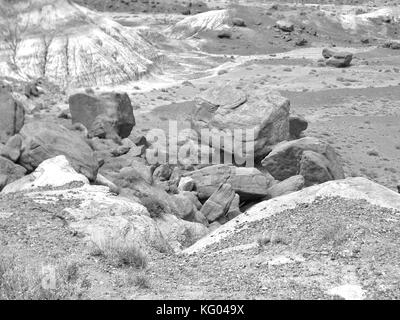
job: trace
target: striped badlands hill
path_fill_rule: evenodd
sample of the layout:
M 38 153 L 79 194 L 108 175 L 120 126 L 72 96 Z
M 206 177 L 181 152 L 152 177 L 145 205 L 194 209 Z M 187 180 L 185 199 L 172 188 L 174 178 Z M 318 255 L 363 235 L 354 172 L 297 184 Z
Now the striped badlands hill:
M 66 0 L 57 0 L 19 1 L 11 5 L 6 0 L 0 0 L 0 12 L 2 16 L 0 28 L 4 36 L 0 44 L 0 72 L 6 74 L 21 78 L 29 78 L 46 77 L 50 80 L 62 86 L 81 87 L 118 84 L 136 79 L 149 72 L 154 66 L 159 56 L 156 50 L 136 32 L 83 7 Z

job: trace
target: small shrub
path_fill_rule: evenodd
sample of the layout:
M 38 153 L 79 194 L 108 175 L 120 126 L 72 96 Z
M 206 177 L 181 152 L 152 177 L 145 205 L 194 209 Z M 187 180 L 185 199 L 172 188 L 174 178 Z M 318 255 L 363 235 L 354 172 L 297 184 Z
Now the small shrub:
M 151 218 L 156 218 L 160 217 L 165 213 L 166 209 L 163 203 L 158 199 L 154 196 L 150 196 L 143 194 L 140 200 L 143 206 L 145 206 L 149 213 Z
M 379 153 L 375 150 L 370 150 L 366 153 L 370 156 L 379 156 Z
M 268 244 L 273 244 L 271 245 L 278 244 L 285 244 L 285 246 L 288 242 L 286 238 L 279 232 L 274 231 L 272 232 L 266 232 L 257 238 L 257 243 L 259 247 L 262 247 Z
M 342 223 L 337 223 L 325 229 L 322 235 L 322 242 L 327 243 L 325 242 L 330 242 L 335 246 L 337 246 L 342 244 L 347 241 L 348 234 L 347 234 L 345 225 L 341 224 Z
M 231 39 L 232 35 L 232 33 L 231 32 L 227 30 L 222 30 L 224 31 L 220 31 L 217 35 L 218 38 L 223 39 Z
M 271 237 L 269 233 L 264 233 L 258 237 L 257 240 L 257 245 L 260 247 L 262 247 L 266 245 L 271 242 Z
M 98 244 L 96 244 L 91 254 L 94 256 L 101 256 L 105 258 L 111 265 L 118 267 L 134 267 L 140 269 L 147 268 L 147 258 L 143 251 L 139 248 L 133 243 L 126 243 L 118 240 L 108 239 L 110 240 L 103 241 Z
M 133 279 L 133 284 L 140 289 L 148 289 L 151 287 L 149 279 L 144 275 L 136 275 Z

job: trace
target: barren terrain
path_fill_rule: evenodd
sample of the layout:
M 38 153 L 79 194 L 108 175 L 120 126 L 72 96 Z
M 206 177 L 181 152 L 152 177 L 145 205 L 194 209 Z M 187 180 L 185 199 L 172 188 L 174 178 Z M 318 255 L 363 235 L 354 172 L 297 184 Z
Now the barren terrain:
M 146 262 L 140 266 L 117 262 L 86 241 L 92 229 L 84 224 L 95 216 L 86 217 L 84 208 L 99 207 L 110 220 L 129 215 L 124 208 L 114 207 L 107 196 L 95 196 L 89 205 L 81 198 L 68 195 L 82 192 L 79 186 L 45 186 L 34 194 L 23 192 L 0 193 L 0 299 L 342 299 L 399 299 L 400 196 L 396 194 L 400 182 L 400 10 L 399 1 L 303 1 L 230 1 L 216 0 L 197 2 L 189 8 L 188 1 L 154 1 L 80 0 L 64 6 L 71 11 L 49 10 L 48 16 L 42 9 L 22 14 L 39 27 L 27 35 L 15 57 L 17 68 L 12 68 L 5 58 L 11 51 L 0 41 L 0 80 L 14 92 L 26 109 L 25 124 L 40 120 L 62 125 L 74 132 L 77 128 L 71 121 L 68 97 L 78 93 L 126 92 L 132 103 L 136 123 L 129 138 L 147 134 L 152 129 L 169 130 L 170 120 L 177 121 L 179 129 L 192 127 L 192 117 L 196 111 L 196 97 L 211 88 L 232 86 L 238 90 L 244 89 L 258 104 L 267 90 L 275 90 L 290 101 L 290 113 L 304 117 L 309 125 L 302 135 L 315 137 L 334 148 L 348 182 L 325 182 L 328 193 L 320 197 L 317 185 L 266 201 L 240 202 L 242 214 L 204 235 L 200 241 L 190 234 L 178 239 L 180 249 L 156 250 L 153 245 L 143 250 Z M 165 239 L 163 216 L 153 216 L 155 209 L 142 199 L 147 187 L 125 187 L 132 181 L 117 172 L 127 164 L 127 154 L 104 157 L 106 164 L 98 171 L 122 189 L 121 195 L 144 205 Z M 322 55 L 324 47 L 354 54 L 349 67 L 337 68 L 327 65 Z M 39 290 L 38 274 L 45 266 L 56 266 L 57 290 Z M 52 30 L 53 20 L 63 31 L 55 36 L 51 49 L 40 46 L 38 34 Z M 39 78 L 44 79 L 40 85 L 44 92 L 35 97 L 26 97 L 26 85 Z M 22 288 L 16 295 L 11 286 L 21 286 L 21 280 L 8 275 L 21 266 L 28 266 L 21 276 L 29 288 Z M 276 27 L 279 20 L 289 20 L 295 28 L 289 32 Z M 149 189 L 165 207 L 172 206 L 162 193 Z M 129 162 L 141 178 L 147 174 L 141 165 Z M 254 218 L 276 205 L 280 209 L 259 219 Z M 57 192 L 53 201 L 43 201 L 51 192 Z M 74 54 L 65 51 L 67 42 Z M 245 23 L 232 24 L 233 18 Z M 344 196 L 342 190 L 347 190 L 350 197 Z M 307 198 L 316 189 L 314 198 Z M 46 60 L 39 59 L 45 53 Z

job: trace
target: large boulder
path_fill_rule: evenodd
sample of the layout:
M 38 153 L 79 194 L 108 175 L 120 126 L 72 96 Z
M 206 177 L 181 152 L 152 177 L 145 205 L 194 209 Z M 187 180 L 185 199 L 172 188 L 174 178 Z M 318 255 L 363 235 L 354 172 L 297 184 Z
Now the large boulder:
M 5 185 L 21 178 L 26 174 L 26 169 L 14 163 L 10 160 L 6 158 L 0 156 L 0 174 L 2 182 L 3 187 Z M 1 190 L 1 185 L 0 187 Z
M 4 193 L 9 193 L 41 188 L 53 188 L 62 186 L 73 183 L 79 183 L 88 184 L 89 182 L 85 176 L 76 172 L 71 166 L 66 157 L 62 155 L 43 161 L 35 171 L 7 185 L 2 191 Z
M 196 100 L 196 110 L 193 116 L 192 121 L 194 129 L 200 134 L 204 143 L 208 144 L 216 138 L 221 137 L 228 137 L 233 134 L 235 139 L 233 143 L 238 145 L 239 149 L 233 150 L 233 153 L 247 157 L 254 157 L 259 158 L 265 156 L 268 152 L 268 146 L 275 144 L 288 138 L 289 134 L 289 118 L 290 104 L 289 100 L 283 97 L 277 92 L 265 90 L 256 95 L 241 89 L 239 89 L 231 85 L 225 85 L 211 88 L 205 91 L 198 96 Z M 222 140 L 220 148 L 226 151 L 232 152 Z M 231 145 L 233 141 L 228 139 L 227 142 Z M 244 130 L 242 133 L 238 133 L 238 129 Z M 214 144 L 211 146 L 215 148 L 220 146 Z
M 81 123 L 89 130 L 89 134 L 93 136 L 113 138 L 117 135 L 122 138 L 128 137 L 132 129 L 135 125 L 135 120 L 133 112 L 133 108 L 129 96 L 125 93 L 107 93 L 97 96 L 84 93 L 79 93 L 69 97 L 69 106 L 73 123 Z
M 242 200 L 245 200 L 261 198 L 267 195 L 268 188 L 272 185 L 274 178 L 266 172 L 265 174 L 254 168 L 238 167 L 221 164 L 207 167 L 183 174 L 185 176 L 190 177 L 194 180 L 199 199 L 208 199 L 219 187 L 223 183 L 230 184 L 234 191 L 239 194 Z
M 24 124 L 24 118 L 25 112 L 23 106 L 19 101 L 15 100 L 11 93 L 4 88 L 0 88 L 0 93 L 0 143 L 6 143 L 9 138 L 19 132 Z
M 221 184 L 221 186 L 212 194 L 210 198 L 206 201 L 201 209 L 201 213 L 207 218 L 210 223 L 216 220 L 227 213 L 235 197 L 235 193 L 230 184 Z
M 349 67 L 353 58 L 353 54 L 348 52 L 339 52 L 333 51 L 327 48 L 325 48 L 322 53 L 323 57 L 328 60 L 326 60 L 326 65 L 335 67 L 340 68 Z
M 61 155 L 65 155 L 68 160 L 76 171 L 86 176 L 91 181 L 95 181 L 98 169 L 98 162 L 94 155 L 93 151 L 83 138 L 78 134 L 69 130 L 62 126 L 51 122 L 34 121 L 24 125 L 20 132 L 20 134 L 23 140 L 21 153 L 18 162 L 29 171 L 33 171 L 45 160 Z
M 274 178 L 281 181 L 299 174 L 306 174 L 306 185 L 317 183 L 318 177 L 308 174 L 314 170 L 309 167 L 309 163 L 302 159 L 305 151 L 312 151 L 320 155 L 324 160 L 319 161 L 324 164 L 330 175 L 330 180 L 343 179 L 344 177 L 344 171 L 333 148 L 327 144 L 314 137 L 306 137 L 296 140 L 288 141 L 284 141 L 276 145 L 268 156 L 263 159 L 262 164 Z M 327 180 L 323 179 L 318 182 L 324 182 Z M 305 157 L 309 158 L 309 153 Z

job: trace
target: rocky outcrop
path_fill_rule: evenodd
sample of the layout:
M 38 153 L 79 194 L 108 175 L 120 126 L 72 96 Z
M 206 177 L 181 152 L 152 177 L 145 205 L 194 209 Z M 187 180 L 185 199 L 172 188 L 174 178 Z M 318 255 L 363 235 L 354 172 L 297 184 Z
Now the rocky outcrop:
M 111 139 L 117 136 L 124 138 L 129 136 L 135 124 L 135 120 L 133 112 L 133 108 L 129 96 L 125 93 L 105 93 L 98 96 L 83 93 L 79 93 L 69 97 L 69 107 L 71 114 L 73 123 L 81 123 L 89 130 L 89 135 L 102 138 L 107 138 Z
M 268 152 L 268 146 L 275 144 L 288 138 L 289 136 L 289 116 L 290 104 L 289 100 L 283 97 L 277 92 L 267 90 L 254 97 L 250 91 L 238 89 L 230 85 L 212 87 L 205 91 L 196 98 L 196 110 L 192 120 L 194 128 L 201 136 L 202 141 L 207 144 L 218 136 L 225 137 L 234 136 L 233 147 L 231 147 L 232 143 L 232 138 L 227 140 L 230 146 L 224 145 L 225 139 L 221 144 L 220 148 L 224 149 L 239 156 L 250 157 L 254 156 L 258 158 L 265 156 Z M 237 151 L 233 150 L 236 146 L 240 147 Z M 237 133 L 240 128 L 243 133 Z M 208 129 L 203 132 L 202 129 Z M 213 145 L 214 148 L 218 146 Z
M 50 122 L 35 121 L 24 125 L 20 132 L 22 139 L 22 148 L 18 163 L 24 167 L 29 171 L 33 171 L 45 160 L 61 155 L 65 155 L 68 160 L 76 171 L 87 177 L 91 181 L 95 181 L 98 169 L 98 162 L 93 153 L 92 149 L 80 135 L 60 125 Z
M 43 161 L 34 172 L 19 179 L 7 185 L 2 191 L 4 193 L 10 193 L 48 187 L 49 188 L 60 187 L 68 184 L 75 183 L 88 184 L 89 182 L 85 176 L 76 172 L 71 166 L 65 156 L 58 156 L 53 158 Z
M 307 185 L 328 181 L 316 167 L 324 169 L 328 174 L 329 180 L 340 179 L 344 179 L 344 174 L 343 169 L 333 148 L 332 147 L 316 138 L 310 137 L 306 137 L 297 140 L 281 142 L 275 146 L 269 155 L 262 160 L 262 164 L 275 179 L 282 181 L 296 175 L 300 174 L 304 176 Z M 311 165 L 310 161 L 318 162 L 314 165 Z M 305 153 L 305 151 L 312 151 L 313 154 Z M 312 156 L 316 153 L 318 156 Z
M 199 199 L 208 199 L 219 187 L 223 183 L 230 184 L 234 191 L 240 195 L 241 199 L 254 199 L 261 198 L 267 195 L 267 190 L 275 179 L 267 173 L 265 174 L 254 168 L 237 167 L 226 165 L 214 165 L 190 172 L 183 175 L 192 178 L 195 184 Z
M 153 180 L 151 168 L 147 166 L 144 159 L 132 157 L 128 154 L 122 156 L 110 159 L 102 166 L 99 172 L 105 177 L 121 188 L 120 194 L 127 197 L 135 199 L 147 208 L 152 217 L 157 217 L 166 214 L 180 215 L 179 209 L 174 200 L 162 187 L 153 184 Z
M 110 193 L 107 187 L 103 186 L 94 186 L 85 184 L 81 187 L 56 190 L 38 191 L 26 193 L 26 196 L 41 203 L 50 203 L 57 202 L 60 197 L 67 199 L 76 204 L 67 207 L 60 212 L 59 215 L 73 233 L 78 235 L 84 239 L 90 246 L 95 246 L 99 248 L 111 247 L 118 245 L 133 245 L 144 252 L 148 252 L 152 250 L 158 250 L 164 252 L 170 250 L 170 246 L 164 238 L 156 224 L 150 217 L 145 207 L 138 203 L 132 200 L 114 195 Z
M 87 241 L 89 245 L 94 245 L 99 248 L 117 245 L 133 245 L 145 252 L 156 250 L 167 253 L 172 248 L 177 252 L 193 243 L 208 233 L 208 228 L 201 224 L 182 220 L 170 214 L 159 215 L 154 221 L 146 207 L 132 198 L 121 197 L 111 193 L 109 188 L 105 186 L 89 185 L 87 178 L 75 171 L 69 163 L 65 156 L 60 156 L 43 162 L 35 172 L 6 187 L 5 193 L 16 192 L 23 192 L 25 197 L 42 204 L 51 203 L 60 204 L 60 198 L 68 205 L 57 213 L 57 217 L 61 219 L 66 227 L 70 229 L 72 233 Z
M 25 112 L 22 104 L 16 100 L 14 98 L 11 93 L 6 90 L 7 89 L 0 89 L 0 143 L 6 143 L 10 137 L 18 133 L 21 129 L 24 123 L 24 116 Z
M 345 200 L 364 200 L 371 204 L 379 207 L 400 210 L 400 198 L 399 194 L 367 179 L 358 177 L 334 181 L 330 181 L 322 184 L 303 189 L 303 190 L 259 203 L 248 210 L 246 214 L 241 215 L 222 226 L 187 249 L 183 251 L 189 254 L 203 252 L 215 244 L 224 242 L 229 248 L 233 248 L 237 245 L 236 240 L 241 238 L 234 237 L 236 232 L 245 230 L 252 227 L 255 223 L 259 225 L 275 216 L 292 209 L 303 204 L 308 205 L 314 203 L 317 198 L 321 202 L 329 198 L 337 198 Z
M 21 37 L 17 50 L 13 50 L 13 46 L 6 41 L 0 40 L 0 55 L 9 58 L 0 62 L 0 69 L 11 76 L 29 78 L 45 77 L 49 80 L 63 87 L 88 87 L 104 85 L 112 85 L 135 80 L 148 73 L 155 65 L 160 56 L 156 49 L 147 41 L 142 38 L 136 30 L 125 27 L 99 13 L 87 9 L 67 0 L 38 0 L 34 1 L 22 0 L 15 4 L 7 3 L 8 14 L 0 19 L 7 26 L 21 30 Z

